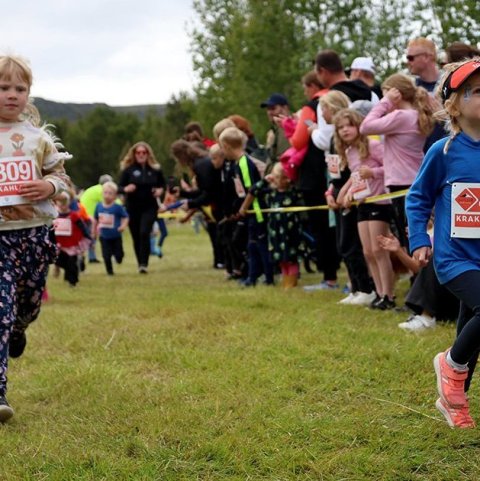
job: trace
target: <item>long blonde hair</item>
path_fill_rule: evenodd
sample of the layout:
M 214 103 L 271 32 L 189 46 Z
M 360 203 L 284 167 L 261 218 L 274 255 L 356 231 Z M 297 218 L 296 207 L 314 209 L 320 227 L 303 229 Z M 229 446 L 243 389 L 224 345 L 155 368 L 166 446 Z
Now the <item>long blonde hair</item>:
M 348 108 L 350 104 L 350 100 L 348 96 L 342 92 L 333 90 L 327 93 L 319 98 L 319 102 L 321 106 L 326 106 L 329 108 L 332 118 L 339 111 L 343 109 Z
M 152 148 L 147 142 L 143 141 L 139 141 L 129 148 L 126 154 L 120 163 L 120 167 L 122 170 L 132 165 L 136 162 L 135 156 L 135 152 L 138 146 L 144 147 L 147 151 L 147 164 L 152 168 L 158 170 L 160 169 L 160 164 L 156 159 Z
M 341 162 L 340 164 L 342 171 L 348 163 L 346 153 L 347 149 L 352 146 L 358 149 L 360 159 L 363 160 L 367 158 L 370 154 L 369 147 L 369 141 L 367 136 L 360 133 L 360 126 L 364 118 L 355 110 L 346 108 L 348 109 L 343 109 L 336 113 L 332 120 L 335 127 L 334 138 L 335 147 L 337 154 L 340 156 Z M 339 137 L 338 130 L 339 123 L 343 120 L 347 120 L 349 124 L 356 127 L 359 134 L 351 146 L 347 144 Z
M 434 112 L 433 103 L 427 91 L 422 87 L 417 87 L 409 76 L 401 73 L 396 73 L 387 78 L 382 84 L 382 89 L 388 89 L 395 88 L 400 91 L 403 100 L 411 103 L 414 108 L 418 111 L 418 125 L 420 133 L 425 136 L 429 135 L 432 131 L 434 126 L 434 120 L 433 116 Z

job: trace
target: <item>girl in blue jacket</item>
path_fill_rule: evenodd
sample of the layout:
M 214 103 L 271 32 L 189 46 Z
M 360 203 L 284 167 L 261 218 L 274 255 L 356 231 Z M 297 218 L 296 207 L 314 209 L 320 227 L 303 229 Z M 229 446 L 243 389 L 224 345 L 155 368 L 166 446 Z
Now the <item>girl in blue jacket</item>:
M 408 218 L 410 247 L 414 257 L 423 265 L 427 264 L 433 252 L 426 227 L 433 208 L 435 213 L 434 242 L 435 246 L 433 259 L 438 278 L 461 302 L 459 317 L 457 323 L 457 336 L 451 348 L 437 355 L 434 360 L 439 396 L 436 405 L 451 427 L 468 428 L 476 426 L 469 413 L 468 399 L 466 395 L 477 359 L 480 347 L 480 57 L 471 60 L 450 65 L 440 82 L 438 91 L 444 107 L 443 111 L 451 136 L 435 143 L 428 152 L 407 197 L 406 205 Z

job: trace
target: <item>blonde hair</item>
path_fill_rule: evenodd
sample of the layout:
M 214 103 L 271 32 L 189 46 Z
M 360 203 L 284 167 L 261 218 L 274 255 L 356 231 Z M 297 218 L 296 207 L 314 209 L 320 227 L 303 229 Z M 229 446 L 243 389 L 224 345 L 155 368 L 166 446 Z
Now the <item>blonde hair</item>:
M 271 172 L 271 174 L 277 174 L 287 179 L 291 184 L 290 179 L 286 173 L 285 169 L 282 163 L 283 162 L 276 162 L 273 166 Z
M 120 167 L 122 170 L 132 165 L 136 162 L 135 156 L 135 152 L 138 147 L 143 146 L 147 151 L 147 164 L 152 168 L 158 170 L 160 169 L 160 165 L 156 159 L 152 149 L 150 145 L 144 141 L 140 141 L 131 146 L 124 157 L 120 163 Z
M 358 150 L 360 159 L 363 160 L 369 156 L 369 141 L 367 136 L 360 133 L 360 126 L 364 118 L 356 110 L 347 108 L 339 111 L 333 118 L 333 123 L 335 127 L 334 138 L 335 149 L 341 160 L 340 166 L 342 171 L 347 166 L 347 160 L 346 151 L 351 146 L 356 147 Z M 349 145 L 342 140 L 338 133 L 338 129 L 339 123 L 343 120 L 347 120 L 349 124 L 356 127 L 358 132 L 358 135 L 353 144 Z
M 244 149 L 248 140 L 246 134 L 239 129 L 235 127 L 229 127 L 222 131 L 218 141 L 222 144 L 225 144 L 229 147 L 233 149 Z
M 329 109 L 333 117 L 337 112 L 350 106 L 350 100 L 348 96 L 342 92 L 333 90 L 327 93 L 319 98 L 319 102 L 321 106 L 327 106 Z
M 103 191 L 107 188 L 113 190 L 115 193 L 118 192 L 118 187 L 116 183 L 112 181 L 108 181 L 102 184 L 102 191 Z
M 395 88 L 399 90 L 404 101 L 411 103 L 418 113 L 418 127 L 421 134 L 425 136 L 429 135 L 432 131 L 434 126 L 434 120 L 433 115 L 434 111 L 432 101 L 427 91 L 422 87 L 417 87 L 411 77 L 401 73 L 396 73 L 387 78 L 382 84 L 382 89 L 388 89 Z
M 420 37 L 413 39 L 408 43 L 408 47 L 420 47 L 427 51 L 427 53 L 433 55 L 435 59 L 436 57 L 436 47 L 435 43 L 431 40 L 424 37 Z
M 475 57 L 472 59 L 468 59 L 459 62 L 447 64 L 444 68 L 444 73 L 438 83 L 435 93 L 436 96 L 443 105 L 442 109 L 435 113 L 435 118 L 440 121 L 445 123 L 446 130 L 450 133 L 450 137 L 444 148 L 444 153 L 447 153 L 449 147 L 454 138 L 463 131 L 458 120 L 461 115 L 459 107 L 460 95 L 459 91 L 452 92 L 448 99 L 443 100 L 442 93 L 447 81 L 452 73 L 457 70 L 465 64 L 474 61 L 480 62 L 480 57 Z
M 27 60 L 19 56 L 9 55 L 0 56 L 0 79 L 11 81 L 18 77 L 28 85 L 29 91 L 33 82 L 33 76 Z
M 236 127 L 236 126 L 235 122 L 231 119 L 229 118 L 225 118 L 217 122 L 213 128 L 213 132 L 214 138 L 218 141 L 221 134 L 226 128 L 232 127 Z
M 33 81 L 33 76 L 32 71 L 27 60 L 19 56 L 13 55 L 2 55 L 0 58 L 0 80 L 12 81 L 18 78 L 27 84 L 29 94 Z M 29 99 L 20 117 L 20 120 L 27 120 L 35 126 L 39 128 L 41 121 L 40 114 L 36 108 Z

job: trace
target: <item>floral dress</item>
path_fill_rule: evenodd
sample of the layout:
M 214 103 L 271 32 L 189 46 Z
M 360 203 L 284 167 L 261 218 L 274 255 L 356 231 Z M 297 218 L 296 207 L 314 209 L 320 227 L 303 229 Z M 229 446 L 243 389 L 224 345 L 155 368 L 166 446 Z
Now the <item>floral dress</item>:
M 276 212 L 268 214 L 267 221 L 268 228 L 269 248 L 272 258 L 274 262 L 294 262 L 298 263 L 305 253 L 305 247 L 302 226 L 303 221 L 301 212 Z M 281 192 L 271 188 L 266 180 L 261 180 L 252 187 L 250 191 L 254 196 L 263 199 L 268 208 L 279 208 L 299 206 L 304 206 L 302 194 L 294 187 L 290 187 L 288 190 Z

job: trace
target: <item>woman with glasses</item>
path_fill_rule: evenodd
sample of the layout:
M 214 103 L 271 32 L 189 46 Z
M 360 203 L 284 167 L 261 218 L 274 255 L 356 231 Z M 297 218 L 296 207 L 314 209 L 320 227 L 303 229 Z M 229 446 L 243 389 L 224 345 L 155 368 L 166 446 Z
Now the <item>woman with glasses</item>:
M 148 143 L 142 141 L 136 143 L 130 148 L 120 164 L 121 172 L 119 183 L 119 192 L 124 194 L 127 211 L 129 215 L 129 225 L 138 266 L 139 273 L 146 274 L 150 252 L 150 234 L 158 212 L 158 200 L 163 193 L 165 185 L 165 180 L 159 164 L 156 159 L 152 149 Z

